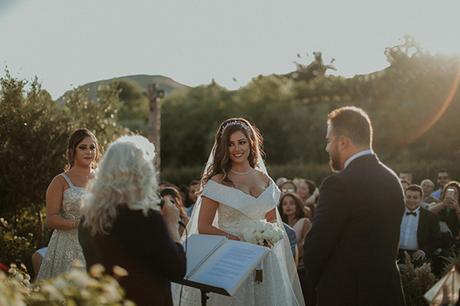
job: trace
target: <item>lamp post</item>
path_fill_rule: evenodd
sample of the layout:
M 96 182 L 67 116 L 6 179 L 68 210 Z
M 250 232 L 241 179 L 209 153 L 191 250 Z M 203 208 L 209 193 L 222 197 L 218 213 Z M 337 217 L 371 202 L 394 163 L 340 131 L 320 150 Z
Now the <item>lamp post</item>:
M 148 86 L 149 110 L 148 133 L 148 137 L 149 141 L 155 145 L 156 153 L 155 157 L 154 164 L 156 168 L 158 177 L 160 174 L 160 168 L 161 164 L 160 153 L 161 145 L 160 141 L 161 123 L 161 114 L 160 99 L 164 97 L 164 90 L 158 88 L 156 83 L 153 83 Z

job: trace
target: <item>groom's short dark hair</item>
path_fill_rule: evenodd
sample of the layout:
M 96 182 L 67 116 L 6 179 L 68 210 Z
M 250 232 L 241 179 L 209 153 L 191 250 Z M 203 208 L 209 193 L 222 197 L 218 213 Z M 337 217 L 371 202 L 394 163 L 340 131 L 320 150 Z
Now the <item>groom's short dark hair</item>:
M 373 134 L 373 130 L 371 122 L 366 112 L 360 108 L 353 106 L 346 106 L 334 110 L 328 114 L 328 122 L 332 127 L 334 133 L 338 136 L 347 136 L 352 140 L 354 144 L 364 146 L 372 147 Z

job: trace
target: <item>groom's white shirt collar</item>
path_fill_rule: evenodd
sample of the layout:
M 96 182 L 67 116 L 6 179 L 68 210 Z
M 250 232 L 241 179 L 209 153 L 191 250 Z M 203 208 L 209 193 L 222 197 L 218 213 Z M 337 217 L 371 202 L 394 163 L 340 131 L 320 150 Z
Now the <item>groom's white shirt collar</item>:
M 366 150 L 364 150 L 357 153 L 356 153 L 350 157 L 346 160 L 344 165 L 344 169 L 354 160 L 362 156 L 369 155 L 370 155 L 374 154 L 372 150 L 370 149 Z

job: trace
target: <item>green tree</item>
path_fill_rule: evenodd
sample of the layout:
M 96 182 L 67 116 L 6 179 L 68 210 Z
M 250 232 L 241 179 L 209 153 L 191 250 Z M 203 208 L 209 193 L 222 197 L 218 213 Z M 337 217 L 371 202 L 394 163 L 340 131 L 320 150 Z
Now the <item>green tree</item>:
M 245 86 L 235 91 L 230 91 L 213 84 L 175 93 L 163 101 L 162 161 L 169 174 L 183 166 L 203 166 L 211 145 L 214 132 L 219 122 L 229 117 L 238 116 L 246 117 L 260 128 L 265 139 L 268 165 L 301 164 L 325 164 L 328 156 L 324 151 L 327 114 L 334 108 L 347 105 L 356 105 L 366 110 L 372 119 L 374 128 L 374 147 L 384 161 L 397 165 L 409 164 L 419 168 L 418 160 L 433 161 L 433 165 L 442 164 L 443 160 L 456 159 L 460 153 L 460 145 L 456 136 L 460 123 L 457 119 L 460 109 L 460 95 L 458 89 L 460 78 L 460 58 L 431 54 L 425 51 L 410 37 L 406 37 L 402 43 L 385 50 L 389 66 L 381 71 L 349 78 L 327 75 L 327 71 L 334 66 L 324 64 L 320 53 L 316 53 L 312 63 L 298 66 L 295 72 L 284 75 L 258 76 Z M 434 170 L 429 166 L 422 172 L 428 175 Z M 411 169 L 416 173 L 420 169 Z
M 124 130 L 117 124 L 117 112 L 119 107 L 118 94 L 116 89 L 112 87 L 99 88 L 97 103 L 89 99 L 86 92 L 80 89 L 75 89 L 66 96 L 62 105 L 58 105 L 40 85 L 36 79 L 29 83 L 23 80 L 17 80 L 8 74 L 0 80 L 0 204 L 0 211 L 6 212 L 33 205 L 42 205 L 47 186 L 53 177 L 63 170 L 65 163 L 65 154 L 68 137 L 76 127 L 86 127 L 94 132 L 103 147 Z
M 133 81 L 125 80 L 118 80 L 114 82 L 114 86 L 118 89 L 119 93 L 120 104 L 121 104 L 118 115 L 118 119 L 120 124 L 132 131 L 138 131 L 145 135 L 148 130 L 149 101 L 145 91 L 139 84 Z

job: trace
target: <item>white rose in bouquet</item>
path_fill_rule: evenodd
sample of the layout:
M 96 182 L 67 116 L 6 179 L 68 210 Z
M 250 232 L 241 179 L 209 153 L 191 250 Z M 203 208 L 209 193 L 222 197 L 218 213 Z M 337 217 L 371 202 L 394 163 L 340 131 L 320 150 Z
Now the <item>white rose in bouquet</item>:
M 262 232 L 262 236 L 265 240 L 269 240 L 270 241 L 274 239 L 274 235 L 275 235 L 273 230 L 271 229 L 265 229 L 263 233 Z
M 264 220 L 261 220 L 255 223 L 255 228 L 254 230 L 261 233 L 264 232 L 267 227 L 266 228 L 266 223 L 268 223 Z
M 252 243 L 256 243 L 254 235 L 253 228 L 249 227 L 247 227 L 242 233 L 242 237 L 244 241 Z
M 277 224 L 271 223 L 264 220 L 259 220 L 247 224 L 242 234 L 242 237 L 244 241 L 268 247 L 273 247 L 277 242 L 283 238 L 283 231 L 279 228 Z
M 275 223 L 271 223 L 264 220 L 257 221 L 253 221 L 249 222 L 243 226 L 244 229 L 240 238 L 244 241 L 255 244 L 263 246 L 272 248 L 275 244 L 283 238 L 283 230 Z M 263 279 L 263 274 L 261 265 L 260 263 L 255 272 L 255 281 L 260 283 Z

